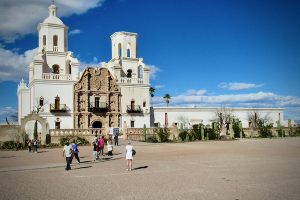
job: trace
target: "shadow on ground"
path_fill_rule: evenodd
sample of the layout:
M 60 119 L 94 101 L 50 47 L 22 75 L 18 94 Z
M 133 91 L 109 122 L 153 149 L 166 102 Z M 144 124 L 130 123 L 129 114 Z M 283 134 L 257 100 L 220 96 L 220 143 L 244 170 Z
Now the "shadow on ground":
M 143 166 L 139 167 L 133 168 L 133 170 L 145 169 L 149 167 L 147 166 Z

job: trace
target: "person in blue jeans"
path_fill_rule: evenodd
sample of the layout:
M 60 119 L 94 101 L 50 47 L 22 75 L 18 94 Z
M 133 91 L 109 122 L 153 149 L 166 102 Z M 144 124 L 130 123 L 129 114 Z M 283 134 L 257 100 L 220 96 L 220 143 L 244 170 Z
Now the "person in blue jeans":
M 78 155 L 79 152 L 77 144 L 76 145 L 75 140 L 73 140 L 73 143 L 71 145 L 73 152 L 74 157 L 77 159 L 78 163 L 80 163 L 80 159 Z M 72 158 L 71 156 L 71 160 L 70 163 L 72 163 L 73 156 Z
M 71 168 L 70 164 L 71 160 L 71 159 L 73 152 L 71 145 L 70 146 L 69 142 L 66 142 L 66 143 L 63 149 L 63 158 L 65 155 L 66 159 L 66 163 L 67 163 L 65 170 L 70 170 Z

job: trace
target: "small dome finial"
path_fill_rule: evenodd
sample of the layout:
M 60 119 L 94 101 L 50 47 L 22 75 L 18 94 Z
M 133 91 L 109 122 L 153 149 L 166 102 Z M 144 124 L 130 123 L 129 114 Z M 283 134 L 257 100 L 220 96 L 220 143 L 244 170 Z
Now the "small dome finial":
M 54 3 L 54 0 L 52 0 L 52 5 L 49 6 L 49 16 L 55 16 L 56 17 L 57 8 Z

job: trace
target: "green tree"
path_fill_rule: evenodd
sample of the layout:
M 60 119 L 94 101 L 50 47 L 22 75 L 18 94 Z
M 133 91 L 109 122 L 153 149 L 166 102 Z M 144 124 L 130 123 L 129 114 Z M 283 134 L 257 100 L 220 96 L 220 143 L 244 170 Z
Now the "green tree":
M 170 102 L 171 97 L 170 94 L 166 93 L 168 94 L 163 95 L 165 96 L 163 97 L 167 105 L 167 108 Z
M 234 137 L 236 138 L 240 138 L 240 133 L 242 132 L 242 128 L 240 126 L 240 120 L 236 118 L 235 117 L 232 121 L 232 128 L 234 132 Z
M 268 137 L 272 137 L 272 133 L 271 129 L 273 128 L 273 123 L 268 122 L 270 121 L 267 116 L 264 117 L 260 116 L 260 115 L 257 111 L 253 111 L 253 112 L 248 114 L 249 121 L 250 123 L 250 127 L 254 129 L 254 130 L 258 130 L 258 132 L 259 136 L 264 138 Z
M 164 94 L 166 95 L 163 97 L 167 105 L 166 116 L 168 115 L 168 106 L 170 102 L 171 97 L 170 94 L 166 93 L 168 94 Z M 169 126 L 168 125 L 168 123 L 166 119 L 165 121 L 165 127 Z
M 155 88 L 151 87 L 150 86 L 149 91 L 151 98 L 151 105 L 152 103 L 152 99 L 154 96 Z

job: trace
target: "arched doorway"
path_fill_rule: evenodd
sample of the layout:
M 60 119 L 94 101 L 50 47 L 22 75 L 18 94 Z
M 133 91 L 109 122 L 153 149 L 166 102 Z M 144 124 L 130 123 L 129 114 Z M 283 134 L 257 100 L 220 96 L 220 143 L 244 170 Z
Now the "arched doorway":
M 102 128 L 102 123 L 99 121 L 95 121 L 94 123 L 93 121 L 92 128 Z
M 25 137 L 26 131 L 32 131 L 32 127 L 30 124 L 34 124 L 36 120 L 37 122 L 37 130 L 39 134 L 37 135 L 40 137 L 42 145 L 46 143 L 46 137 L 49 133 L 49 128 L 47 122 L 48 121 L 44 118 L 35 113 L 32 113 L 21 119 L 21 132 L 23 141 L 25 142 Z M 26 126 L 27 123 L 29 123 L 29 125 Z M 39 132 L 40 131 L 42 132 Z

